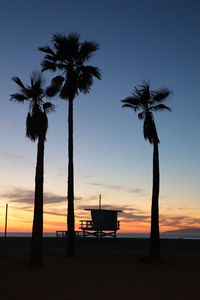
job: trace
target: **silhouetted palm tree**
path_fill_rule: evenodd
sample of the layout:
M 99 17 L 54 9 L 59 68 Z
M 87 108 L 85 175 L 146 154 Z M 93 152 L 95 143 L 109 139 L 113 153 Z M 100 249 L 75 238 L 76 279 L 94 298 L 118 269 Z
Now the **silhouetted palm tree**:
M 124 99 L 121 101 L 124 103 L 123 107 L 128 107 L 134 110 L 135 112 L 140 111 L 138 115 L 138 119 L 144 120 L 143 130 L 144 138 L 150 142 L 153 146 L 153 181 L 152 196 L 151 219 L 150 246 L 149 249 L 149 259 L 160 259 L 160 245 L 159 222 L 159 188 L 160 184 L 159 165 L 159 150 L 158 148 L 159 140 L 154 119 L 153 112 L 165 110 L 172 110 L 167 106 L 162 103 L 165 99 L 166 100 L 171 93 L 168 89 L 163 89 L 156 91 L 150 90 L 150 86 L 148 82 L 144 81 L 141 86 L 135 87 L 133 91 L 131 96 Z
M 22 103 L 28 102 L 29 106 L 29 110 L 26 121 L 26 136 L 33 141 L 38 141 L 37 148 L 37 158 L 35 180 L 34 214 L 33 218 L 32 237 L 31 245 L 30 262 L 30 266 L 41 266 L 43 262 L 43 249 L 42 245 L 43 229 L 43 187 L 44 165 L 44 144 L 46 139 L 46 135 L 48 127 L 48 121 L 47 114 L 53 111 L 55 107 L 52 103 L 48 102 L 44 102 L 44 98 L 46 95 L 46 91 L 43 86 L 44 86 L 44 82 L 41 74 L 37 72 L 33 72 L 31 76 L 31 82 L 30 86 L 23 84 L 19 77 L 13 77 L 12 79 L 19 87 L 19 92 L 12 94 L 10 100 L 14 100 L 15 102 Z
M 75 257 L 75 233 L 74 228 L 75 224 L 74 211 L 74 178 L 73 155 L 73 100 L 80 92 L 87 93 L 89 92 L 93 82 L 94 77 L 101 79 L 100 70 L 96 67 L 85 64 L 99 47 L 97 43 L 90 41 L 85 41 L 81 43 L 79 34 L 75 33 L 72 33 L 67 36 L 58 34 L 53 35 L 53 50 L 47 46 L 38 49 L 46 54 L 42 63 L 42 71 L 48 70 L 53 71 L 59 70 L 62 71 L 62 76 L 57 76 L 52 79 L 51 85 L 48 91 L 48 95 L 54 96 L 59 92 L 59 97 L 68 101 L 68 190 L 67 194 L 68 200 L 68 213 L 67 218 L 68 236 L 67 251 L 68 257 Z

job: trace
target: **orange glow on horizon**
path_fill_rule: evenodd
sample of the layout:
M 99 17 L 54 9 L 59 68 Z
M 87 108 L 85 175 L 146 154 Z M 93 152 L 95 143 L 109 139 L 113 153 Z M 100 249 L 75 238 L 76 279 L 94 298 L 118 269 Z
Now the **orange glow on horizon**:
M 15 232 L 17 233 L 24 232 L 31 233 L 32 229 L 33 212 L 31 209 L 10 205 L 8 209 L 8 223 L 7 232 Z M 49 205 L 50 206 L 46 206 L 44 213 L 44 232 L 55 232 L 61 230 L 67 230 L 67 215 L 62 211 L 64 211 L 61 205 L 60 207 L 57 206 L 53 207 Z M 160 232 L 183 229 L 184 228 L 194 228 L 198 227 L 198 218 L 191 213 L 187 220 L 184 217 L 181 223 L 179 215 L 175 212 L 171 218 L 164 220 L 160 226 Z M 126 218 L 122 216 L 119 216 L 120 224 L 120 229 L 118 233 L 150 233 L 150 218 L 146 218 L 140 222 L 134 220 L 132 221 L 130 217 Z M 83 210 L 76 210 L 76 220 L 75 231 L 81 231 L 79 224 L 81 219 L 92 219 L 88 214 L 87 216 Z M 4 233 L 5 219 L 5 209 L 0 211 L 0 232 Z M 193 226 L 191 226 L 190 219 L 195 220 L 196 223 L 193 222 Z M 178 221 L 177 226 L 174 221 L 178 217 Z M 169 225 L 171 221 L 172 225 Z
M 134 233 L 132 234 L 137 233 L 145 234 L 150 232 L 150 225 L 133 222 L 128 223 L 128 224 L 125 222 L 121 222 L 120 230 L 117 231 L 117 233 Z M 32 231 L 32 222 L 26 223 L 25 225 L 22 221 L 20 225 L 13 222 L 9 224 L 8 225 L 7 233 L 12 232 L 21 233 L 19 232 L 31 233 Z M 66 221 L 61 222 L 61 221 L 53 221 L 49 222 L 45 222 L 44 225 L 44 232 L 49 233 L 55 232 L 61 230 L 67 230 L 67 226 Z M 160 226 L 160 232 L 162 232 L 181 229 L 181 228 L 173 226 L 173 227 L 166 226 L 162 226 L 161 228 Z M 81 231 L 80 227 L 79 229 L 79 224 L 76 224 L 75 229 L 77 231 Z M 1 228 L 1 232 L 4 232 L 4 229 L 2 225 Z

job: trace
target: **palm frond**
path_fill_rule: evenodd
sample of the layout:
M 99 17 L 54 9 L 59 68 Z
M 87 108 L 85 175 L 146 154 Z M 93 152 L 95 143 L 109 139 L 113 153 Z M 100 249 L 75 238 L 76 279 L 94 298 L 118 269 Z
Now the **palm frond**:
M 80 37 L 78 33 L 72 33 L 67 36 L 59 34 L 54 34 L 53 37 L 53 41 L 54 47 L 56 51 L 56 56 L 58 61 L 68 61 L 71 59 L 77 59 L 78 54 L 79 50 L 80 43 L 79 42 Z
M 31 74 L 31 86 L 28 88 L 27 89 L 26 93 L 29 98 L 37 99 L 37 101 L 41 100 L 44 97 L 45 93 L 43 86 L 44 86 L 44 80 L 41 73 L 37 71 L 33 71 Z
M 42 71 L 48 70 L 55 71 L 56 69 L 56 65 L 53 64 L 56 64 L 56 53 L 48 46 L 44 46 L 46 47 L 39 47 L 38 50 L 43 52 L 46 53 L 47 53 L 44 58 L 41 64 L 42 68 Z
M 63 73 L 61 74 L 67 73 L 68 69 L 68 65 L 67 67 L 66 63 L 58 63 L 56 64 L 56 68 L 58 68 L 58 69 L 63 71 Z
M 24 101 L 28 99 L 27 98 L 25 95 L 18 93 L 13 93 L 15 94 L 11 94 L 10 96 L 11 98 L 10 97 L 11 102 L 12 100 L 16 102 L 19 102 L 24 103 Z
M 41 73 L 37 71 L 34 71 L 32 72 L 30 78 L 31 76 L 31 82 L 32 86 L 41 87 L 44 85 L 44 78 L 43 78 Z
M 78 83 L 78 87 L 79 91 L 84 93 L 86 94 L 87 92 L 88 94 L 93 83 L 93 76 L 92 78 L 91 74 L 86 74 L 86 73 L 80 77 Z
M 60 90 L 64 80 L 64 77 L 60 76 L 58 76 L 54 77 L 51 81 L 51 83 L 49 87 L 48 86 L 46 90 L 46 94 L 48 97 L 52 97 L 56 95 Z
M 149 141 L 152 145 L 153 141 L 153 137 L 152 128 L 150 122 L 147 121 L 147 118 L 145 118 L 143 126 L 143 132 L 144 138 L 145 140 L 149 140 Z
M 129 104 L 124 104 L 123 103 L 122 108 L 130 108 L 134 110 L 135 112 L 136 110 L 136 109 L 133 105 Z
M 44 59 L 47 60 L 51 61 L 49 62 L 54 62 L 55 64 L 56 60 L 56 56 L 46 55 L 45 55 Z
M 136 86 L 132 92 L 132 94 L 134 98 L 138 98 L 138 99 L 143 105 L 144 106 L 148 103 L 151 98 L 150 84 L 149 81 L 144 81 L 143 79 L 141 86 L 140 84 L 137 88 Z
M 71 42 L 76 45 L 79 44 L 80 36 L 80 34 L 76 32 L 71 32 L 67 37 L 67 38 L 69 41 L 70 42 Z
M 163 89 L 153 92 L 153 95 L 152 100 L 156 102 L 160 102 L 165 100 L 173 93 L 168 89 Z
M 140 99 L 136 97 L 126 97 L 126 98 L 121 100 L 121 102 L 128 104 L 129 104 L 134 107 L 135 107 L 135 111 L 136 110 L 140 109 L 141 105 Z
M 157 104 L 159 105 L 152 106 L 150 107 L 151 111 L 159 111 L 166 110 L 171 111 L 171 108 L 163 104 Z
M 85 61 L 89 60 L 95 51 L 99 50 L 99 44 L 95 42 L 91 41 L 85 41 L 81 44 L 79 52 L 79 59 L 84 62 Z
M 19 77 L 15 76 L 11 78 L 13 81 L 23 89 L 25 90 L 26 89 L 25 85 L 24 85 Z
M 82 66 L 81 68 L 81 72 L 84 73 L 90 74 L 90 75 L 95 77 L 100 80 L 101 78 L 101 72 L 99 68 L 98 67 L 88 66 Z
M 50 61 L 46 59 L 44 59 L 41 64 L 42 68 L 42 72 L 48 70 L 55 72 L 56 70 L 56 63 Z
M 53 34 L 52 41 L 55 47 L 55 43 L 58 47 L 59 46 L 62 44 L 64 45 L 65 43 L 66 45 L 70 42 L 74 43 L 75 44 L 79 43 L 80 36 L 79 34 L 75 32 L 72 32 L 67 36 L 59 33 Z
M 148 113 L 145 118 L 144 120 L 143 131 L 144 137 L 147 141 L 148 139 L 151 144 L 153 144 L 155 142 L 159 143 L 159 140 L 155 124 L 152 113 Z
M 74 99 L 77 94 L 78 96 L 78 92 L 77 81 L 76 79 L 72 80 L 66 80 L 63 86 L 59 95 L 61 99 Z
M 37 138 L 38 137 L 36 128 L 35 127 L 34 121 L 30 113 L 28 113 L 26 120 L 26 135 L 30 140 L 35 141 Z
M 56 107 L 55 105 L 50 102 L 45 102 L 43 105 L 44 112 L 47 114 L 51 112 L 54 112 Z
M 53 50 L 48 46 L 43 46 L 45 47 L 38 47 L 38 50 L 45 53 L 52 55 L 50 56 L 55 56 L 55 54 Z
M 101 79 L 101 74 L 99 69 L 95 67 L 89 66 L 82 66 L 80 72 L 78 80 L 78 88 L 80 92 L 87 93 L 89 92 L 91 87 L 93 83 L 94 78 L 92 77 L 95 77 L 99 79 Z
M 28 113 L 26 121 L 26 136 L 33 141 L 40 137 L 45 141 L 46 139 L 46 135 L 48 127 L 48 119 L 45 112 L 43 112 L 40 110 L 39 110 L 36 112 Z

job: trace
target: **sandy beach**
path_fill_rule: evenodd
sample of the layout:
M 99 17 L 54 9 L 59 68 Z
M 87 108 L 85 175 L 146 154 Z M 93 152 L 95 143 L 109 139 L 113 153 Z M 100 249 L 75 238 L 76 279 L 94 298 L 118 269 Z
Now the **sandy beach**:
M 116 239 L 77 239 L 77 259 L 71 260 L 66 258 L 66 241 L 62 239 L 52 238 L 44 238 L 44 255 L 45 263 L 43 268 L 37 269 L 31 269 L 26 266 L 28 260 L 29 252 L 30 238 L 7 238 L 6 242 L 2 237 L 0 240 L 0 267 L 1 271 L 0 290 L 0 299 L 4 300 L 27 299 L 77 300 L 104 299 L 135 299 L 139 300 L 156 299 L 187 299 L 194 300 L 200 299 L 200 286 L 199 282 L 200 274 L 200 240 L 161 240 L 162 254 L 166 261 L 162 263 L 146 263 L 138 262 L 138 257 L 146 255 L 148 247 L 148 239 L 126 239 L 122 238 Z

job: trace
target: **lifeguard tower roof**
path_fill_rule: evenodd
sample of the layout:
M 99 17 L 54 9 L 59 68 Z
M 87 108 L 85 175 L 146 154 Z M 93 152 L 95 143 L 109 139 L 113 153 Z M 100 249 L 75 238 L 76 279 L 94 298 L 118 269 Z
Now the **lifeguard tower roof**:
M 123 212 L 120 210 L 116 210 L 102 209 L 91 209 L 87 208 L 84 210 L 95 211 L 104 211 L 117 212 Z

